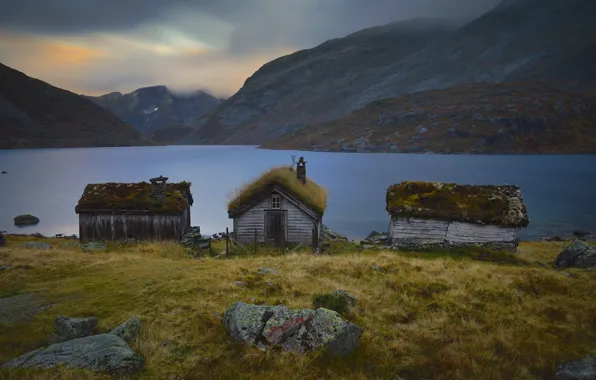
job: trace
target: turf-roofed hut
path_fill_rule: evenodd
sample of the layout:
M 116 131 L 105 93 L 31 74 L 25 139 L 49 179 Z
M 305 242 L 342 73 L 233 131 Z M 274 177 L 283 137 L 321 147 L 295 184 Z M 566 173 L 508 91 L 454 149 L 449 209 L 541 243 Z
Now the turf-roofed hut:
M 193 201 L 189 182 L 167 183 L 168 178 L 161 176 L 147 182 L 133 183 L 111 183 L 91 184 L 87 185 L 75 209 L 79 216 L 79 233 L 81 241 L 113 241 L 133 239 L 139 241 L 150 241 L 179 240 L 190 227 L 190 207 Z
M 233 233 L 234 239 L 242 243 L 253 243 L 255 242 L 278 246 L 287 244 L 304 243 L 318 247 L 321 238 L 322 218 L 326 206 L 327 194 L 326 190 L 318 185 L 306 176 L 306 163 L 302 157 L 298 161 L 296 170 L 289 166 L 275 167 L 269 170 L 253 181 L 237 191 L 235 195 L 228 204 L 228 216 L 233 219 Z
M 482 186 L 427 182 L 403 182 L 389 187 L 386 196 L 386 209 L 391 217 L 389 228 L 389 241 L 393 246 L 413 248 L 467 246 L 465 245 L 485 246 L 493 249 L 514 250 L 519 243 L 519 230 L 529 224 L 528 214 L 519 187 L 507 185 L 501 186 L 488 185 Z

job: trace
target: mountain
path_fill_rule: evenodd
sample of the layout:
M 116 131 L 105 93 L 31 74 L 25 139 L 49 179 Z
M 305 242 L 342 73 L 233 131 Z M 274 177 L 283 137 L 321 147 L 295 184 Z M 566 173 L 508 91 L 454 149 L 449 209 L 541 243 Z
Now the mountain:
M 596 0 L 506 0 L 484 15 L 463 26 L 456 26 L 431 20 L 411 20 L 368 29 L 341 38 L 328 41 L 314 48 L 296 52 L 267 63 L 251 76 L 237 93 L 219 106 L 210 117 L 194 124 L 197 129 L 191 138 L 196 143 L 257 144 L 299 131 L 303 127 L 339 119 L 379 99 L 397 97 L 426 90 L 456 88 L 462 84 L 540 81 L 568 91 L 582 91 L 596 86 L 596 23 L 593 16 L 596 12 Z
M 147 145 L 151 143 L 131 126 L 123 122 L 115 116 L 83 97 L 30 77 L 0 63 L 0 148 L 43 148 Z
M 304 150 L 362 152 L 424 152 L 447 153 L 586 153 L 596 151 L 596 102 L 588 96 L 574 94 L 540 83 L 523 83 L 487 84 L 469 84 L 441 90 L 429 90 L 403 96 L 375 101 L 343 118 L 303 128 L 295 133 L 282 136 L 265 142 L 261 147 Z
M 175 95 L 166 86 L 152 86 L 138 89 L 132 93 L 126 94 L 115 92 L 98 97 L 88 96 L 85 97 L 113 113 L 143 133 L 147 133 L 174 125 L 185 124 L 210 112 L 221 103 L 221 100 L 203 91 L 198 91 L 185 95 Z
M 194 131 L 191 127 L 184 125 L 173 125 L 168 127 L 160 129 L 155 130 L 149 133 L 148 136 L 151 140 L 159 144 L 164 145 L 175 145 L 179 143 L 184 138 Z

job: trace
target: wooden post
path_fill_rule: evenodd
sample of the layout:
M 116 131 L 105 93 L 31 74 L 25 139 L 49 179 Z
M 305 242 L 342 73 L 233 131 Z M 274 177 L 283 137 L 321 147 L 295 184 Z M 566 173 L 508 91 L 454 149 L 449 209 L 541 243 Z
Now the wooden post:
M 285 250 L 285 230 L 283 226 L 282 226 L 281 243 L 281 253 L 284 254 Z
M 257 230 L 255 227 L 254 234 L 254 252 L 256 255 L 257 251 Z
M 225 235 L 226 243 L 226 256 L 228 255 L 229 251 L 229 231 L 227 226 L 226 229 L 226 237 Z
M 311 232 L 312 232 L 312 240 L 311 244 L 313 253 L 315 252 L 315 237 L 316 239 L 315 232 L 315 228 L 313 228 Z

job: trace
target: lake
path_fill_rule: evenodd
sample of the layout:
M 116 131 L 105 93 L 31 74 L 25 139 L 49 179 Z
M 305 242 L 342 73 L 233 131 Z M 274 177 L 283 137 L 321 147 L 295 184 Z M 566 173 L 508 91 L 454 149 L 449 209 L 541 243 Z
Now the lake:
M 23 150 L 0 150 L 0 171 L 10 172 L 0 176 L 0 229 L 11 233 L 78 234 L 78 218 L 73 210 L 87 183 L 146 181 L 160 175 L 168 176 L 170 182 L 189 181 L 195 202 L 192 208 L 192 224 L 200 226 L 202 232 L 212 234 L 233 227 L 227 216 L 226 203 L 231 192 L 272 166 L 290 164 L 292 154 L 306 157 L 307 175 L 328 190 L 328 205 L 323 221 L 328 227 L 353 239 L 362 239 L 372 230 L 387 231 L 388 218 L 385 208 L 385 193 L 389 185 L 406 180 L 422 180 L 476 184 L 513 184 L 521 187 L 530 217 L 530 226 L 522 231 L 522 238 L 528 240 L 555 235 L 568 235 L 577 228 L 596 233 L 596 155 L 448 155 L 426 154 L 379 154 L 273 151 L 244 146 L 169 146 L 161 147 L 88 148 Z M 12 217 L 29 212 L 42 220 L 38 225 L 22 228 L 13 225 Z

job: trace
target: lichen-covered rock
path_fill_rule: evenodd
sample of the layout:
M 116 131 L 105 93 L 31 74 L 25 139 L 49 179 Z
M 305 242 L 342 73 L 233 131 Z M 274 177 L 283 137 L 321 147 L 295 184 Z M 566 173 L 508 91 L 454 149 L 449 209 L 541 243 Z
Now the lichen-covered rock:
M 129 343 L 133 341 L 137 337 L 140 332 L 142 325 L 142 323 L 138 316 L 134 316 L 129 319 L 109 332 L 110 334 L 114 334 Z
M 316 310 L 308 309 L 289 309 L 284 306 L 251 305 L 239 302 L 230 307 L 225 313 L 222 322 L 233 338 L 256 346 L 262 349 L 278 346 L 287 351 L 302 353 L 322 347 L 326 347 L 334 354 L 345 354 L 351 352 L 357 345 L 362 332 L 361 328 L 354 324 L 343 319 L 337 312 L 322 308 Z
M 596 267 L 596 247 L 593 246 L 581 240 L 575 240 L 561 252 L 559 254 L 555 260 L 553 265 L 558 268 L 566 268 L 570 267 L 581 268 L 585 268 Z
M 587 356 L 580 361 L 564 363 L 558 366 L 558 370 L 555 376 L 555 380 L 596 380 L 596 357 L 592 356 Z
M 372 231 L 367 237 L 359 243 L 363 246 L 368 246 L 383 245 L 387 244 L 388 237 L 388 233 L 381 233 L 376 231 Z
M 248 343 L 257 344 L 257 339 L 261 334 L 265 324 L 269 318 L 273 315 L 273 311 L 277 306 L 272 306 L 256 305 L 237 302 L 226 310 L 222 319 L 222 323 L 234 339 Z
M 71 340 L 54 344 L 46 348 L 41 348 L 23 355 L 3 365 L 7 369 L 20 368 L 29 368 L 48 369 L 63 365 L 69 368 L 78 369 L 87 369 L 97 372 L 104 372 L 118 376 L 125 376 L 140 371 L 143 365 L 143 358 L 134 352 L 123 339 L 112 334 L 100 334 Z
M 88 336 L 93 334 L 98 322 L 98 317 L 80 318 L 72 318 L 64 316 L 57 316 L 55 319 L 53 332 L 49 339 L 49 344 L 57 343 Z
M 200 232 L 200 227 L 191 227 L 184 235 L 181 239 L 180 243 L 187 248 L 198 250 L 203 250 L 210 249 L 211 245 L 211 239 L 208 237 L 203 237 Z

